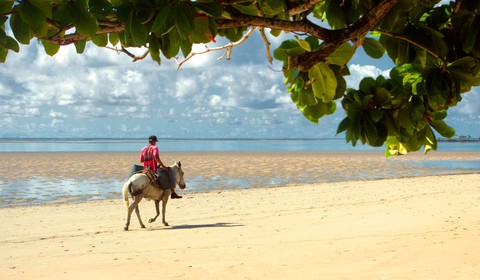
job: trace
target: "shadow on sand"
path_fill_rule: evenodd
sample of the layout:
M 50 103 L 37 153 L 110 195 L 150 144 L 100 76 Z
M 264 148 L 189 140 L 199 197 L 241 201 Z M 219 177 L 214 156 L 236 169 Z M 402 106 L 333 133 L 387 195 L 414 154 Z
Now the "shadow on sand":
M 168 230 L 185 229 L 190 229 L 205 228 L 224 227 L 234 227 L 245 226 L 241 224 L 229 223 L 223 223 L 219 222 L 221 223 L 207 224 L 195 224 L 177 225 L 164 228 L 164 230 Z

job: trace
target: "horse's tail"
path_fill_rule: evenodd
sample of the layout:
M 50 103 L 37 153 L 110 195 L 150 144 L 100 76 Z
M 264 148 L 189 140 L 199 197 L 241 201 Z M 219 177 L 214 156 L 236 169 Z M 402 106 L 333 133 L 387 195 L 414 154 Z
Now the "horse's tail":
M 124 202 L 125 203 L 127 214 L 130 205 L 128 196 L 131 191 L 132 182 L 129 180 L 124 184 L 122 193 Z

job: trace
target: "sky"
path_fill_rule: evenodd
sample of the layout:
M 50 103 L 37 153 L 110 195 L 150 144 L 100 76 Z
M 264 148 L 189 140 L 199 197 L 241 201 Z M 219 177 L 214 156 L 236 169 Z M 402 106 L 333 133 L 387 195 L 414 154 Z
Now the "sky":
M 177 61 L 163 58 L 160 66 L 149 58 L 133 63 L 130 57 L 111 50 L 94 46 L 90 44 L 82 55 L 76 54 L 74 46 L 63 47 L 53 58 L 45 54 L 42 46 L 33 40 L 29 46 L 22 45 L 19 53 L 10 52 L 5 63 L 0 66 L 0 138 L 146 138 L 153 133 L 160 138 L 325 138 L 336 137 L 337 126 L 345 116 L 339 102 L 335 114 L 321 118 L 318 126 L 306 120 L 290 99 L 285 86 L 280 63 L 270 65 L 267 61 L 264 44 L 259 34 L 256 30 L 247 42 L 233 49 L 230 61 L 222 57 L 224 52 L 212 52 L 194 57 L 177 70 Z M 463 95 L 463 102 L 448 111 L 447 123 L 455 128 L 458 136 L 480 137 L 480 89 L 476 88 L 472 92 Z M 392 64 L 386 56 L 378 61 L 367 57 L 360 48 L 349 64 L 351 76 L 346 77 L 347 86 L 356 88 L 360 80 L 365 76 L 382 74 L 387 76 Z M 284 38 L 269 37 L 272 53 Z M 227 42 L 220 39 L 208 47 L 221 46 Z M 206 46 L 200 45 L 194 48 L 201 51 Z M 344 138 L 344 133 L 337 136 Z

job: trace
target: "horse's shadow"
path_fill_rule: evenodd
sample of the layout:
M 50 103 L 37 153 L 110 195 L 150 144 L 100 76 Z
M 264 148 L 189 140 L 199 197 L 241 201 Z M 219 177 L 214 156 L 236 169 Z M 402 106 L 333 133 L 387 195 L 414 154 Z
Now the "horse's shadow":
M 231 223 L 227 223 L 219 222 L 221 223 L 203 224 L 192 224 L 178 225 L 170 226 L 160 229 L 163 230 L 168 230 L 187 229 L 191 229 L 206 228 L 225 227 L 234 227 L 245 226 L 242 224 Z

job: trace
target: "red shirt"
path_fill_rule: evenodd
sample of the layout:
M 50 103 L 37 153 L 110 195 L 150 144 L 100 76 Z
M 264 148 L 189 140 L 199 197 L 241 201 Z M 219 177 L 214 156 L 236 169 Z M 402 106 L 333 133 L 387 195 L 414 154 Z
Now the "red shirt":
M 159 153 L 158 147 L 153 145 L 147 145 L 142 149 L 140 157 L 140 161 L 144 163 L 144 168 L 149 167 L 153 170 L 151 171 L 156 171 L 157 167 L 156 155 L 160 154 Z

